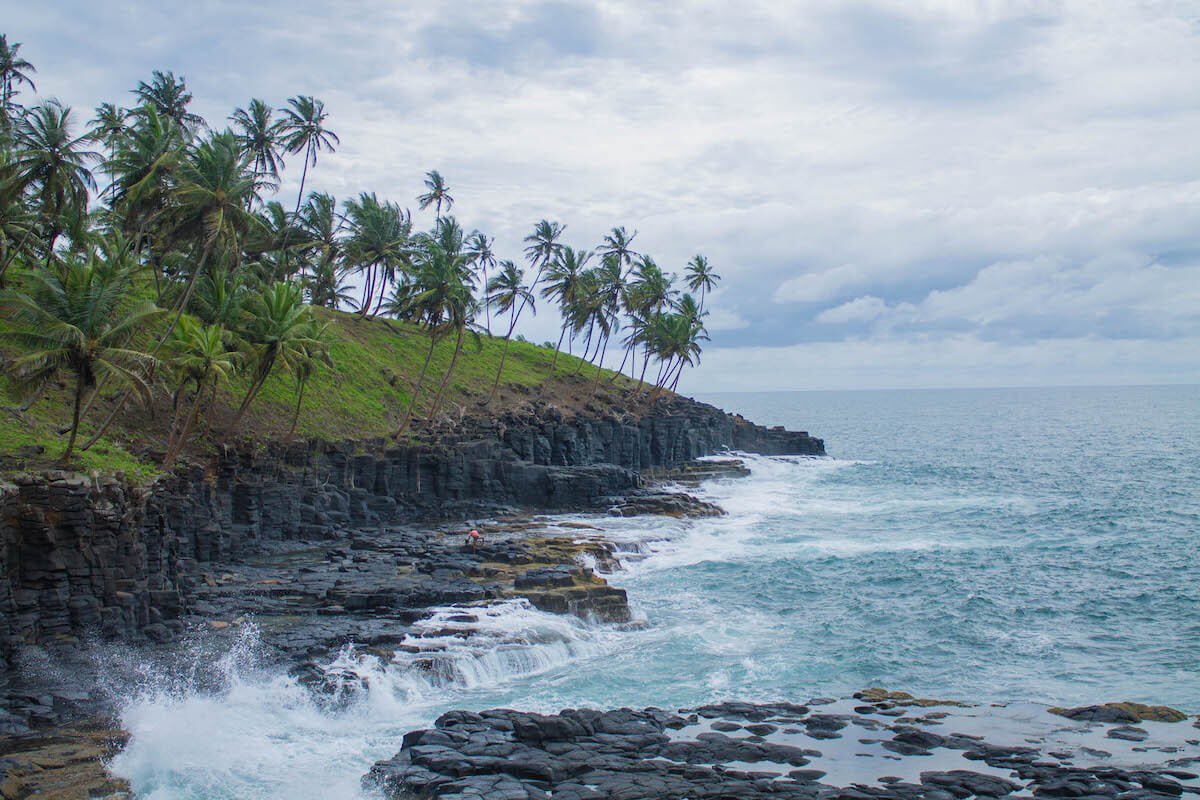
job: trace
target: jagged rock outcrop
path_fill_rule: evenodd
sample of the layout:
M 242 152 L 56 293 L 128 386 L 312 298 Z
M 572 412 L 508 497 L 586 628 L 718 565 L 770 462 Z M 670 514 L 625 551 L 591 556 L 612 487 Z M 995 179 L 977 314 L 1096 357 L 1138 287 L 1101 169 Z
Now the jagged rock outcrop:
M 432 516 L 455 516 L 505 506 L 555 510 L 601 508 L 641 486 L 641 473 L 672 469 L 687 461 L 730 448 L 766 453 L 823 454 L 823 442 L 805 434 L 758 427 L 703 404 L 676 398 L 639 417 L 614 415 L 565 418 L 552 408 L 470 420 L 455 430 L 440 432 L 432 443 L 398 445 L 389 441 L 268 443 L 231 450 L 208 465 L 182 466 L 149 487 L 59 473 L 24 477 L 0 488 L 0 659 L 7 659 L 16 647 L 89 633 L 131 639 L 171 639 L 202 564 L 237 560 L 273 540 L 332 538 L 351 526 L 378 525 Z

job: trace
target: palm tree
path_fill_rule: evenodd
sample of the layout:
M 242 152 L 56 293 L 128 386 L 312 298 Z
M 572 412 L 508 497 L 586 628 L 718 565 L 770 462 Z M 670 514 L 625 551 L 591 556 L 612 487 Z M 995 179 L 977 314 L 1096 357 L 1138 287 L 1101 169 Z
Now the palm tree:
M 536 225 L 533 233 L 525 237 L 524 241 L 528 243 L 524 251 L 531 264 L 542 270 L 556 257 L 563 247 L 558 241 L 566 230 L 566 226 L 543 219 Z
M 347 280 L 347 270 L 336 262 L 321 261 L 313 265 L 310 273 L 304 277 L 303 282 L 309 296 L 309 301 L 313 306 L 329 308 L 335 310 L 345 305 L 352 309 L 357 309 L 357 305 Z
M 472 264 L 481 270 L 482 276 L 482 281 L 485 291 L 489 291 L 488 268 L 496 266 L 497 261 L 492 248 L 494 241 L 481 232 L 475 230 L 466 241 L 466 249 Z M 491 335 L 490 326 L 490 303 L 484 302 L 485 318 L 485 327 L 489 336 Z
M 601 339 L 597 349 L 599 356 L 597 363 L 597 372 L 593 390 L 598 385 L 601 375 L 608 342 L 613 332 L 618 330 L 622 299 L 625 293 L 625 284 L 622 268 L 622 263 L 617 255 L 609 254 L 603 258 L 600 266 L 594 270 L 595 278 L 593 309 L 592 313 Z
M 543 298 L 557 300 L 563 317 L 559 339 L 556 345 L 551 367 L 547 380 L 553 377 L 562 342 L 568 330 L 574 323 L 573 315 L 569 312 L 576 304 L 581 293 L 584 273 L 588 262 L 592 257 L 593 253 L 589 251 L 576 250 L 568 246 L 561 246 L 556 252 L 556 257 L 549 267 L 547 283 L 540 293 Z
M 302 209 L 299 222 L 306 243 L 303 249 L 304 263 L 301 270 L 302 274 L 311 267 L 311 279 L 305 279 L 312 304 L 336 309 L 343 302 L 353 305 L 348 288 L 344 283 L 345 275 L 349 268 L 341 263 L 344 251 L 342 235 L 346 225 L 346 216 L 337 212 L 337 199 L 328 193 L 311 193 Z
M 283 147 L 289 153 L 304 153 L 304 162 L 295 213 L 298 216 L 304 193 L 304 186 L 309 165 L 316 167 L 318 153 L 323 150 L 334 151 L 336 145 L 340 145 L 340 140 L 336 134 L 324 126 L 328 115 L 324 108 L 323 102 L 312 96 L 301 96 L 288 99 L 290 108 L 280 109 L 285 118 L 280 121 L 279 134 L 282 138 Z
M 379 200 L 374 193 L 363 192 L 358 198 L 347 203 L 346 215 L 350 228 L 350 234 L 345 243 L 345 260 L 365 275 L 363 283 L 363 297 L 358 314 L 363 317 L 371 313 L 371 303 L 378 288 L 379 298 L 373 314 L 378 314 L 384 302 L 388 288 L 395 280 L 398 271 L 403 270 L 408 265 L 410 245 L 411 219 L 409 213 L 392 202 Z
M 639 254 L 632 250 L 631 246 L 639 231 L 635 230 L 632 234 L 628 233 L 624 227 L 613 227 L 610 234 L 605 235 L 602 245 L 598 249 L 602 256 L 610 256 L 616 258 L 623 269 L 631 269 L 634 260 Z
M 441 174 L 436 170 L 432 170 L 427 173 L 424 181 L 427 191 L 417 198 L 420 210 L 426 210 L 428 206 L 436 204 L 436 220 L 440 222 L 443 203 L 448 211 L 453 205 L 454 201 L 449 192 L 449 188 Z
M 238 108 L 229 118 L 237 130 L 237 138 L 244 152 L 252 156 L 254 175 L 259 189 L 269 188 L 273 190 L 278 188 L 279 173 L 284 164 L 280 153 L 281 121 L 272 120 L 273 109 L 260 99 L 252 98 L 246 109 Z
M 177 79 L 171 71 L 164 72 L 153 70 L 151 84 L 140 80 L 137 88 L 131 91 L 139 98 L 139 102 L 153 107 L 157 113 L 170 118 L 190 137 L 207 126 L 203 118 L 186 110 L 193 98 L 186 86 L 186 81 L 182 76 Z
M 186 133 L 172 118 L 158 113 L 152 105 L 148 104 L 135 114 L 134 123 L 121 138 L 112 158 L 105 166 L 112 180 L 110 203 L 120 220 L 126 234 L 135 236 L 134 246 L 140 249 L 153 221 L 159 220 L 159 214 L 166 205 L 182 155 Z M 162 250 L 166 250 L 170 243 L 164 240 Z
M 241 242 L 246 235 L 260 230 L 261 222 L 247 210 L 247 197 L 255 193 L 255 184 L 249 163 L 230 131 L 214 135 L 190 148 L 178 166 L 177 183 L 169 194 L 171 204 L 163 210 L 164 226 L 175 238 L 192 243 L 188 278 L 174 308 L 174 316 L 151 352 L 153 358 L 173 332 L 189 303 L 199 277 L 204 273 L 214 252 L 228 257 L 237 269 L 241 256 Z M 103 434 L 131 395 L 127 390 L 99 430 L 82 448 L 89 449 Z
M 163 461 L 164 468 L 169 468 L 186 442 L 199 415 L 207 391 L 209 409 L 220 385 L 228 382 L 233 371 L 241 361 L 241 354 L 226 347 L 227 331 L 218 324 L 205 325 L 185 316 L 167 341 L 165 348 L 177 375 L 178 387 L 173 394 L 174 413 L 168 436 L 168 446 Z M 180 397 L 189 385 L 195 386 L 193 400 L 180 425 Z
M 0 288 L 3 288 L 8 269 L 18 256 L 32 257 L 38 244 L 35 215 L 31 213 L 25 200 L 24 181 L 9 157 L 9 152 L 0 147 Z
M 262 233 L 264 226 L 261 220 L 247 210 L 256 195 L 256 184 L 248 156 L 242 150 L 233 134 L 227 131 L 212 136 L 190 149 L 179 167 L 177 184 L 171 193 L 172 206 L 167 209 L 170 224 L 176 236 L 193 242 L 193 257 L 198 251 L 201 257 L 190 271 L 187 287 L 179 304 L 179 311 L 186 307 L 196 280 L 203 271 L 211 254 L 221 252 L 231 255 L 236 268 L 242 252 L 241 244 L 248 234 Z
M 148 402 L 150 389 L 141 372 L 153 362 L 153 357 L 130 347 L 130 340 L 145 325 L 163 312 L 149 302 L 136 303 L 131 270 L 127 264 L 113 263 L 91 255 L 83 259 L 69 257 L 54 270 L 40 269 L 26 275 L 27 292 L 0 291 L 0 310 L 14 327 L 0 331 L 0 338 L 17 343 L 27 351 L 9 364 L 19 382 L 39 382 L 65 369 L 75 374 L 70 436 L 61 462 L 68 463 L 73 453 L 81 420 L 81 408 L 86 394 L 97 386 L 98 378 L 110 377 L 140 392 Z
M 427 237 L 422 239 L 413 253 L 411 282 L 400 287 L 389 310 L 416 321 L 425 327 L 430 337 L 430 345 L 425 362 L 413 391 L 408 408 L 395 437 L 401 436 L 411 420 L 420 391 L 435 349 L 439 341 L 452 331 L 457 333 L 454 355 L 427 418 L 432 419 L 436 413 L 453 374 L 464 336 L 475 311 L 473 295 L 474 279 L 467 256 L 448 251 L 437 241 Z
M 38 199 L 48 267 L 53 257 L 55 241 L 63 230 L 62 216 L 72 207 L 87 209 L 88 189 L 95 188 L 95 182 L 86 165 L 88 161 L 99 157 L 97 153 L 83 149 L 90 135 L 74 136 L 71 130 L 70 110 L 54 101 L 47 101 L 30 110 L 18 130 L 16 139 L 17 149 L 14 165 L 24 184 Z
M 522 284 L 523 272 L 512 261 L 506 260 L 500 264 L 500 271 L 486 286 L 487 295 L 485 303 L 489 306 L 495 306 L 499 313 L 510 313 L 510 324 L 506 335 L 502 356 L 489 397 L 489 403 L 493 401 L 497 392 L 512 335 L 517 323 L 518 305 L 523 306 L 528 304 L 533 313 L 537 313 L 531 288 Z
M 193 297 L 188 306 L 188 311 L 207 324 L 214 325 L 230 330 L 235 327 L 241 315 L 241 311 L 248 294 L 248 288 L 240 273 L 221 268 L 215 268 L 209 270 L 197 284 Z M 180 324 L 187 318 L 182 316 Z
M 27 84 L 32 91 L 37 89 L 27 74 L 37 72 L 32 64 L 19 56 L 21 43 L 8 44 L 6 35 L 0 33 L 0 131 L 6 132 L 12 129 L 14 104 L 13 99 L 17 92 L 16 87 L 23 83 Z
M 648 326 L 653 326 L 656 319 L 675 296 L 675 291 L 672 287 L 672 278 L 664 274 L 651 257 L 643 255 L 636 260 L 635 279 L 630 287 L 638 317 Z M 634 395 L 641 391 L 652 350 L 649 341 L 644 341 L 644 354 L 643 365 Z M 643 331 L 641 338 L 646 339 L 647 331 Z
M 711 291 L 719 281 L 721 276 L 715 273 L 711 268 L 707 260 L 703 255 L 697 254 L 687 263 L 685 282 L 689 289 L 694 292 L 699 292 L 700 296 L 699 309 L 703 309 L 706 292 Z
M 247 323 L 240 333 L 249 346 L 252 369 L 251 384 L 221 442 L 226 442 L 233 434 L 245 413 L 278 365 L 294 373 L 298 364 L 323 352 L 327 346 L 323 338 L 323 329 L 314 322 L 310 308 L 303 303 L 303 294 L 299 284 L 292 282 L 279 282 L 263 290 L 261 294 L 251 297 L 246 303 Z
M 670 390 L 674 391 L 684 367 L 698 363 L 701 352 L 700 341 L 707 341 L 709 337 L 702 323 L 698 305 L 690 295 L 684 295 L 677 313 L 659 314 L 655 319 L 651 336 L 654 346 L 655 353 L 662 363 L 655 390 L 650 397 L 651 402 L 666 388 L 670 380 Z
M 536 291 L 546 267 L 555 259 L 562 247 L 559 241 L 567 226 L 543 219 L 536 224 L 533 233 L 525 237 L 526 246 L 524 252 L 532 267 L 537 269 L 534 279 L 530 284 L 531 291 Z
M 128 127 L 127 123 L 131 114 L 129 110 L 117 107 L 110 103 L 103 103 L 95 108 L 95 115 L 91 121 L 91 128 L 88 134 L 92 140 L 109 148 L 109 157 L 104 167 L 107 171 L 116 159 L 116 151 Z

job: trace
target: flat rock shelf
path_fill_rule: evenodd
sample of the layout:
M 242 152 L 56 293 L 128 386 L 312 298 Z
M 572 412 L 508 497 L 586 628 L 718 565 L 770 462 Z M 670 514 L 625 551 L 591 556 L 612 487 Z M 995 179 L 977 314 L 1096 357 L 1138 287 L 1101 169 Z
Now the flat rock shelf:
M 479 712 L 452 711 L 439 718 L 433 728 L 408 733 L 395 757 L 377 763 L 363 779 L 364 788 L 380 790 L 388 799 L 417 798 L 512 800 L 633 800 L 637 798 L 758 798 L 945 800 L 1010 797 L 1171 800 L 1185 794 L 1199 794 L 1200 731 L 1190 720 L 1172 723 L 1133 719 L 1103 722 L 1084 712 L 1071 720 L 1037 704 L 975 706 L 949 701 L 923 700 L 901 693 L 870 690 L 846 699 L 815 698 L 802 703 L 757 704 L 730 702 L 670 712 L 659 709 L 570 710 L 549 716 L 502 709 Z

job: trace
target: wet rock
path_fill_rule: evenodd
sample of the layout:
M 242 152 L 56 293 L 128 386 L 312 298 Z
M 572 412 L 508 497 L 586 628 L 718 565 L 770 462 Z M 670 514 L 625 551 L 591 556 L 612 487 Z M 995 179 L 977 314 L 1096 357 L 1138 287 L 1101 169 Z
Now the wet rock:
M 1168 706 L 1123 702 L 1069 708 L 1051 707 L 1048 712 L 1074 720 L 1113 723 L 1136 723 L 1142 721 L 1171 722 L 1180 722 L 1187 718 L 1187 714 Z
M 1144 741 L 1149 738 L 1149 733 L 1145 730 L 1140 728 L 1129 726 L 1122 726 L 1109 729 L 1106 733 L 1107 738 L 1139 742 Z

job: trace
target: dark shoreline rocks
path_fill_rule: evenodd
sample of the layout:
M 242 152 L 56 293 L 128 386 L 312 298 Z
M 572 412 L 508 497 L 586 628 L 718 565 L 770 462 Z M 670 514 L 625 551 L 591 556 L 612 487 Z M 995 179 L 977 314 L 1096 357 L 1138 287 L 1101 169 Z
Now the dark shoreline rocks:
M 130 642 L 165 642 L 178 638 L 196 598 L 200 577 L 212 564 L 236 564 L 281 542 L 342 540 L 350 529 L 493 514 L 504 509 L 603 511 L 615 507 L 620 514 L 660 511 L 679 515 L 714 514 L 717 510 L 644 489 L 641 474 L 675 469 L 691 460 L 732 448 L 771 454 L 821 455 L 824 443 L 806 434 L 763 428 L 702 403 L 676 398 L 635 417 L 602 416 L 565 418 L 553 407 L 467 420 L 426 443 L 400 445 L 389 441 L 268 443 L 229 451 L 209 464 L 183 466 L 146 488 L 115 479 L 56 472 L 22 476 L 0 487 L 0 674 L 20 647 L 46 643 L 70 644 L 87 635 Z
M 863 713 L 826 712 L 813 704 L 728 702 L 670 713 L 657 708 L 608 710 L 570 709 L 549 716 L 500 708 L 481 712 L 452 711 L 442 715 L 433 728 L 406 733 L 395 756 L 376 763 L 362 781 L 365 788 L 379 790 L 389 799 L 468 798 L 599 800 L 734 798 L 802 798 L 806 800 L 959 800 L 1009 797 L 1084 798 L 1091 800 L 1171 800 L 1186 792 L 1200 794 L 1197 774 L 1179 764 L 1200 762 L 1200 754 L 1154 766 L 1075 766 L 1062 754 L 1044 754 L 1038 746 L 993 745 L 980 735 L 926 730 L 938 719 L 898 721 L 884 713 L 886 698 L 854 710 Z M 905 769 L 913 780 L 883 774 L 844 786 L 824 782 L 823 750 L 857 736 L 858 745 L 881 745 L 882 758 L 897 760 L 930 758 L 937 750 L 963 766 L 950 769 Z M 1179 753 L 1179 747 L 1166 747 L 1164 753 Z

